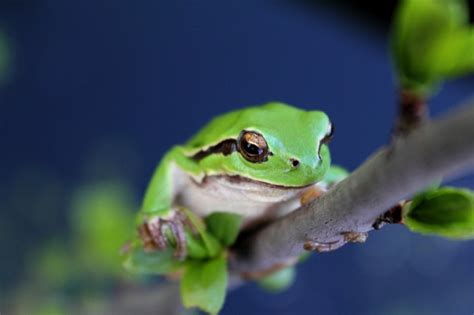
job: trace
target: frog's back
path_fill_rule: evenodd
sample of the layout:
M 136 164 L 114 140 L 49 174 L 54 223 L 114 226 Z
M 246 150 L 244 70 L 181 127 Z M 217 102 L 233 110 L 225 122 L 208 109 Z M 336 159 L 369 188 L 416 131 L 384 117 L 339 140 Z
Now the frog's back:
M 250 107 L 243 109 L 230 112 L 222 115 L 213 119 L 192 138 L 184 145 L 191 150 L 200 149 L 220 142 L 223 140 L 231 138 L 237 138 L 241 131 L 248 128 L 252 128 L 258 130 L 272 128 L 272 131 L 277 133 L 281 132 L 283 137 L 291 132 L 294 128 L 295 123 L 308 126 L 310 129 L 315 115 L 326 115 L 321 112 L 302 110 L 284 103 L 278 102 L 271 102 L 263 105 Z

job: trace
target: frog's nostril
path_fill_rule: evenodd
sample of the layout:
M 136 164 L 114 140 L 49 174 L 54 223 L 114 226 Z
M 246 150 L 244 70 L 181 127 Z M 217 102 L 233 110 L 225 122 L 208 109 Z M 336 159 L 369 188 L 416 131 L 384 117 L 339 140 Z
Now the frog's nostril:
M 290 161 L 291 165 L 296 168 L 297 167 L 299 166 L 300 162 L 296 159 L 291 158 Z

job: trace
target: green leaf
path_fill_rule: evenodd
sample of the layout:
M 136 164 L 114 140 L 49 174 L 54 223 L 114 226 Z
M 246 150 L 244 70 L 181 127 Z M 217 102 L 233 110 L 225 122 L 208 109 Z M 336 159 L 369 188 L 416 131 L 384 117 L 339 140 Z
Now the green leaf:
M 132 201 L 133 200 L 131 190 L 128 186 L 119 182 L 111 181 L 109 182 L 102 182 L 91 185 L 87 185 L 75 191 L 72 200 L 72 226 L 74 233 L 74 245 L 77 250 L 78 257 L 76 259 L 80 261 L 80 265 L 92 272 L 103 275 L 112 273 L 119 274 L 122 270 L 119 257 L 119 251 L 123 244 L 134 234 L 130 227 L 130 223 L 133 222 L 134 215 L 132 211 L 135 207 Z
M 46 284 L 49 289 L 65 287 L 72 278 L 77 275 L 78 268 L 75 265 L 77 264 L 77 260 L 71 252 L 71 248 L 69 245 L 57 240 L 48 242 L 37 249 L 30 261 L 35 261 L 29 268 L 35 270 L 33 272 L 38 279 L 38 283 Z
M 207 249 L 210 247 L 206 245 L 201 237 L 197 237 L 190 232 L 191 231 L 185 230 L 186 236 L 186 242 L 187 246 L 188 256 L 189 257 L 193 259 L 201 259 L 208 258 L 216 256 L 215 247 L 217 246 L 211 246 L 213 251 L 211 252 Z M 208 242 L 209 244 L 209 239 Z
M 185 265 L 173 258 L 173 249 L 161 251 L 145 252 L 141 246 L 137 244 L 131 250 L 123 264 L 124 268 L 130 272 L 136 274 L 144 274 L 165 275 L 177 271 Z
M 193 212 L 186 208 L 184 208 L 180 210 L 182 210 L 191 222 L 195 228 L 200 234 L 206 231 L 206 226 L 203 220 Z
M 219 212 L 214 212 L 206 218 L 206 223 L 208 227 L 210 233 L 216 237 L 220 241 L 222 245 L 227 246 L 232 245 L 235 241 L 239 233 L 242 221 L 242 217 L 239 215 L 231 213 Z
M 202 219 L 195 214 L 191 211 L 187 209 L 183 209 L 183 210 L 197 231 L 204 244 L 208 252 L 208 257 L 214 257 L 220 253 L 222 249 L 222 247 L 217 239 L 212 235 L 206 231 L 206 226 Z
M 474 72 L 474 27 L 467 27 L 454 32 L 452 32 L 442 35 L 438 41 L 434 45 L 433 49 L 426 54 L 427 61 L 430 65 L 432 73 L 441 77 L 448 78 L 453 78 Z
M 221 256 L 205 261 L 191 261 L 187 263 L 186 269 L 181 282 L 181 294 L 184 306 L 188 308 L 193 307 L 197 307 L 211 314 L 217 314 L 223 306 L 227 288 L 227 280 L 228 276 L 227 267 L 227 258 L 222 254 Z
M 296 275 L 296 271 L 294 266 L 288 267 L 278 271 L 258 281 L 258 283 L 261 287 L 267 291 L 274 293 L 278 293 L 283 291 L 290 287 L 293 283 L 295 279 Z
M 221 253 L 222 249 L 222 247 L 218 240 L 208 232 L 205 232 L 201 234 L 201 238 L 209 254 L 209 257 L 214 257 Z
M 305 252 L 299 256 L 298 263 L 302 263 L 306 261 L 311 257 L 312 253 L 312 251 L 307 251 Z
M 408 204 L 404 207 L 403 214 L 403 222 L 410 230 L 424 234 L 431 234 L 456 239 L 470 239 L 474 238 L 474 194 L 471 190 L 446 187 L 425 192 L 418 195 Z
M 426 95 L 434 92 L 438 84 L 447 78 L 451 78 L 474 71 L 472 28 L 468 23 L 468 7 L 464 0 L 405 0 L 400 3 L 395 16 L 391 37 L 391 47 L 393 58 L 402 88 Z

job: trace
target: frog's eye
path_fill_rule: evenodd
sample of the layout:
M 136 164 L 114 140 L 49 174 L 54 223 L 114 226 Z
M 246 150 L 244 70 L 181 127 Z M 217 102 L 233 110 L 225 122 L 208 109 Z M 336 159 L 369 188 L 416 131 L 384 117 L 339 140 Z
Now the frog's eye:
M 267 161 L 269 153 L 268 146 L 264 137 L 260 134 L 256 132 L 252 131 L 245 131 L 245 130 L 241 132 L 238 141 L 238 150 L 246 160 L 254 163 L 258 163 Z

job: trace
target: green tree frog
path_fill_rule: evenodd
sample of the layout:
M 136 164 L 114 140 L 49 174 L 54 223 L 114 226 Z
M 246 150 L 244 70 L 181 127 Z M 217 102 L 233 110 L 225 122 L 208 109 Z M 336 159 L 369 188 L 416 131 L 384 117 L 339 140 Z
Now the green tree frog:
M 146 250 L 164 249 L 170 246 L 170 237 L 175 248 L 175 257 L 181 260 L 186 257 L 186 239 L 184 228 L 191 224 L 181 209 L 186 208 L 200 217 L 205 217 L 214 212 L 228 212 L 240 215 L 243 219 L 242 229 L 263 219 L 271 219 L 292 211 L 317 196 L 331 185 L 343 178 L 346 173 L 339 168 L 330 168 L 330 154 L 327 144 L 333 135 L 333 127 L 327 115 L 320 111 L 306 111 L 282 103 L 274 102 L 227 113 L 214 119 L 185 144 L 175 146 L 164 155 L 155 172 L 147 189 L 137 223 L 140 237 Z

